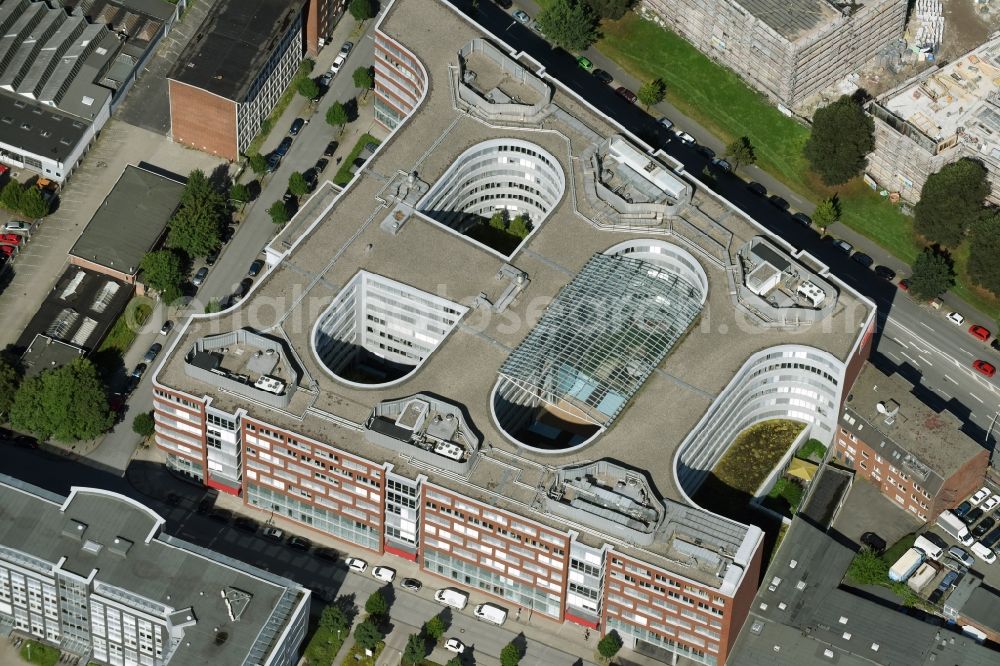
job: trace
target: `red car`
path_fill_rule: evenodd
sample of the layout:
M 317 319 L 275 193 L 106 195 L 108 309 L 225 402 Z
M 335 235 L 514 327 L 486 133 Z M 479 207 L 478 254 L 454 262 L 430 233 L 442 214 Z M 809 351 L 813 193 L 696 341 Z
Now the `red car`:
M 635 104 L 637 100 L 636 94 L 624 87 L 620 86 L 621 87 L 616 88 L 615 92 L 622 97 L 631 103 Z
M 990 363 L 982 360 L 974 360 L 971 366 L 977 371 L 987 377 L 993 377 L 997 369 Z
M 980 325 L 974 324 L 969 329 L 969 333 L 973 336 L 981 341 L 987 341 L 991 335 L 989 330 L 984 327 Z
M 898 288 L 903 291 L 908 291 L 909 289 L 908 281 L 904 279 L 900 280 L 898 284 Z

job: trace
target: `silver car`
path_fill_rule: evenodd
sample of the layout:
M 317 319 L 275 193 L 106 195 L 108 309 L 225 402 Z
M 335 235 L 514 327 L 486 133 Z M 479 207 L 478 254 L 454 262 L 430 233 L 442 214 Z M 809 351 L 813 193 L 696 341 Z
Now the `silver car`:
M 971 567 L 975 562 L 973 557 L 963 549 L 957 546 L 954 546 L 949 548 L 947 552 L 948 556 L 954 559 L 966 567 Z

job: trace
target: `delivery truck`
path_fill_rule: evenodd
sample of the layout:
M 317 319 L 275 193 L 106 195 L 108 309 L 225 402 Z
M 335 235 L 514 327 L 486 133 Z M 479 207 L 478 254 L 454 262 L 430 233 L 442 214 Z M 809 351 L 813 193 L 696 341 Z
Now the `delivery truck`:
M 946 510 L 941 512 L 936 521 L 937 526 L 943 530 L 948 534 L 959 541 L 965 546 L 969 546 L 973 543 L 974 539 L 963 521 L 950 511 Z
M 906 581 L 920 566 L 924 560 L 924 554 L 919 549 L 911 547 L 893 564 L 889 571 L 889 576 L 890 580 L 898 582 Z

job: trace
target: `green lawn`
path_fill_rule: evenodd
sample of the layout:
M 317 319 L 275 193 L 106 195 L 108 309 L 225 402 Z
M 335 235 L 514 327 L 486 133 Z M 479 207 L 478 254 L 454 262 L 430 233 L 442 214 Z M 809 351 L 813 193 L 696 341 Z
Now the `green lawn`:
M 839 196 L 844 224 L 869 238 L 908 264 L 914 261 L 921 247 L 914 237 L 911 218 L 901 213 L 898 208 L 863 184 L 860 179 L 836 188 L 826 187 L 813 176 L 801 152 L 810 132 L 805 125 L 782 114 L 762 95 L 745 84 L 736 74 L 711 60 L 679 36 L 629 12 L 619 21 L 605 21 L 601 24 L 602 40 L 597 43 L 597 49 L 643 82 L 660 77 L 667 85 L 667 100 L 682 112 L 699 123 L 726 143 L 743 136 L 749 137 L 758 157 L 758 165 L 805 198 L 816 202 L 835 194 Z M 1000 300 L 971 286 L 964 271 L 967 252 L 960 248 L 955 257 L 958 268 L 958 284 L 952 291 L 992 317 L 1000 317 Z
M 773 488 L 763 500 L 764 506 L 778 513 L 790 518 L 794 516 L 801 501 L 804 491 L 803 487 L 799 482 L 783 477 L 778 479 Z
M 800 447 L 795 454 L 794 456 L 803 460 L 808 460 L 812 456 L 820 460 L 824 457 L 827 449 L 818 439 L 810 439 Z
M 21 657 L 27 662 L 41 666 L 54 666 L 58 661 L 61 654 L 59 650 L 51 646 L 45 645 L 33 640 L 28 640 L 22 647 L 20 651 Z
M 752 495 L 775 466 L 804 427 L 802 423 L 790 420 L 774 419 L 756 424 L 741 432 L 713 469 L 713 474 L 722 482 L 738 491 Z
M 137 296 L 130 301 L 123 312 L 116 321 L 100 346 L 99 351 L 116 350 L 123 356 L 133 342 L 138 331 L 152 312 L 152 300 L 146 297 Z
M 380 142 L 371 135 L 366 133 L 360 137 L 352 150 L 344 159 L 333 180 L 336 185 L 343 186 L 349 182 L 353 176 L 350 169 L 354 161 L 368 143 L 380 144 Z
M 890 547 L 882 554 L 881 559 L 890 567 L 910 548 L 914 545 L 917 534 L 910 534 L 902 538 Z

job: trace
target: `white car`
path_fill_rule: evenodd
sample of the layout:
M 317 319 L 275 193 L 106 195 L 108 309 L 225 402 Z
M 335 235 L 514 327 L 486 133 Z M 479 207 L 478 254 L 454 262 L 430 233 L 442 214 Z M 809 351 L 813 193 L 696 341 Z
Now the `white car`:
M 368 565 L 367 562 L 358 558 L 351 557 L 346 559 L 346 563 L 349 569 L 357 573 L 364 573 L 366 570 Z
M 675 130 L 675 135 L 679 141 L 683 143 L 688 145 L 692 145 L 696 143 L 694 137 L 687 133 L 679 130 Z
M 986 563 L 991 564 L 995 562 L 997 558 L 993 550 L 985 546 L 980 542 L 976 541 L 970 548 L 971 552 L 977 557 Z
M 342 54 L 338 54 L 335 59 L 330 68 L 330 72 L 335 75 L 340 71 L 347 59 L 346 55 Z
M 965 321 L 964 316 L 957 312 L 951 312 L 946 316 L 951 322 L 957 325 L 962 325 Z
M 2 228 L 3 233 L 11 233 L 26 232 L 30 229 L 30 225 L 23 221 L 11 221 L 4 224 Z
M 447 639 L 444 645 L 445 649 L 457 654 L 462 654 L 465 650 L 465 646 L 458 638 L 452 637 Z
M 1000 494 L 994 494 L 989 499 L 984 502 L 981 508 L 982 508 L 985 514 L 991 511 L 999 505 L 1000 505 Z
M 985 501 L 991 494 L 990 490 L 986 487 L 983 487 L 977 491 L 969 498 L 969 502 L 971 503 L 973 507 L 977 507 Z
M 384 582 L 390 583 L 394 580 L 396 573 L 394 569 L 382 566 L 377 566 L 372 569 L 371 575 L 375 578 Z

